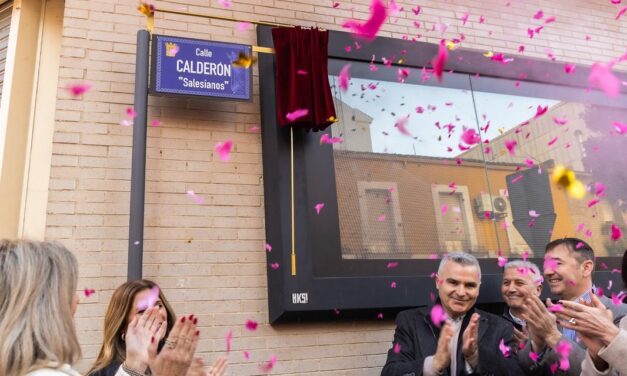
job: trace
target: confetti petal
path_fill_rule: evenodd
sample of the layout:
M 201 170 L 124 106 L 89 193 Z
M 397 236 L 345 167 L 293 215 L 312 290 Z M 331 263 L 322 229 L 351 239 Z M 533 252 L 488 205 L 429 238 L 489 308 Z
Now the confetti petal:
M 399 352 L 400 354 L 401 349 L 401 345 L 399 343 L 395 343 L 393 348 L 393 352 L 398 354 Z
M 340 89 L 342 92 L 346 92 L 348 90 L 350 78 L 350 72 L 349 72 L 351 64 L 346 64 L 344 66 L 340 72 L 339 77 L 339 85 Z
M 441 305 L 437 304 L 432 307 L 432 308 L 430 312 L 430 317 L 432 322 L 436 327 L 440 327 L 443 321 L 444 322 L 447 318 L 447 316 L 444 310 Z
M 620 81 L 612 72 L 612 64 L 607 64 L 596 63 L 591 67 L 588 79 L 591 85 L 600 89 L 607 95 L 610 97 L 617 97 L 620 93 Z
M 614 241 L 616 241 L 622 238 L 622 232 L 620 228 L 615 224 L 613 223 L 611 227 L 611 239 Z
M 262 372 L 267 373 L 271 371 L 274 367 L 276 365 L 277 359 L 275 355 L 273 354 L 268 361 L 264 362 L 259 365 L 259 368 Z
M 77 97 L 80 96 L 85 93 L 91 89 L 93 85 L 91 83 L 87 82 L 78 82 L 80 83 L 75 83 L 71 84 L 66 87 L 66 90 L 70 92 L 73 97 Z
M 623 134 L 627 134 L 627 124 L 626 124 L 619 122 L 613 122 L 613 125 L 618 134 L 623 135 Z
M 343 23 L 342 27 L 350 30 L 351 33 L 356 36 L 368 40 L 373 40 L 381 27 L 387 18 L 387 6 L 380 0 L 372 0 L 370 7 L 370 18 L 363 24 L 355 20 L 350 20 Z
M 231 330 L 229 330 L 226 335 L 225 337 L 226 347 L 226 351 L 227 353 L 231 351 L 231 347 L 232 337 L 233 334 Z
M 309 111 L 308 109 L 297 109 L 296 111 L 290 112 L 286 114 L 286 118 L 291 122 L 294 122 L 295 120 L 307 115 L 308 115 Z
M 314 207 L 316 211 L 317 214 L 319 215 L 322 209 L 324 208 L 325 204 L 323 203 L 317 203 Z
M 137 307 L 138 310 L 145 310 L 154 306 L 159 299 L 159 291 L 160 291 L 158 286 L 153 286 L 155 287 L 152 287 L 144 298 L 138 302 Z
M 434 71 L 435 75 L 439 82 L 441 82 L 443 78 L 443 72 L 446 62 L 448 55 L 447 49 L 444 43 L 440 43 L 438 53 L 432 60 L 432 64 Z
M 409 115 L 405 115 L 398 118 L 394 126 L 400 133 L 406 136 L 411 137 L 412 137 L 412 135 L 407 129 L 407 125 L 409 117 Z
M 248 319 L 250 320 L 247 320 L 245 325 L 247 330 L 251 331 L 255 331 L 257 329 L 258 325 L 258 324 L 256 321 L 252 320 Z
M 399 264 L 398 262 L 390 262 L 387 264 L 387 268 L 390 269 L 396 268 Z
M 514 156 L 515 154 L 515 149 L 518 144 L 517 141 L 513 140 L 506 140 L 505 142 L 505 146 L 507 149 L 510 155 Z
M 218 154 L 221 160 L 225 162 L 229 161 L 230 157 L 230 155 L 233 144 L 232 140 L 228 140 L 224 142 L 218 142 L 215 146 L 215 150 Z
M 267 252 L 271 252 L 272 250 L 272 245 L 268 244 L 270 243 L 265 243 L 264 248 Z
M 239 32 L 244 32 L 249 30 L 253 28 L 253 24 L 249 22 L 237 22 L 236 27 Z
M 572 74 L 574 73 L 576 69 L 576 65 L 574 64 L 566 63 L 564 66 L 564 70 L 566 74 Z
M 270 266 L 273 270 L 277 270 L 279 267 L 279 263 L 277 262 L 273 262 L 275 263 L 271 263 Z
M 501 352 L 503 356 L 507 358 L 511 356 L 511 348 L 505 345 L 504 341 L 502 338 L 499 343 L 499 349 Z
M 95 294 L 96 290 L 92 289 L 85 288 L 84 290 L 84 294 L 86 298 L 88 298 L 92 295 Z

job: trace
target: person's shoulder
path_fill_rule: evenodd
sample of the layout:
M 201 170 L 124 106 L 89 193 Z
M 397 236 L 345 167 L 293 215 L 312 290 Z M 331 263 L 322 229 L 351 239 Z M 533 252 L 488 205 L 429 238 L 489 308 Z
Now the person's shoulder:
M 418 319 L 422 319 L 427 314 L 428 310 L 428 307 L 418 307 L 420 308 L 415 308 L 401 311 L 397 314 L 396 318 L 397 322 L 402 321 L 409 321 Z
M 51 368 L 43 368 L 26 374 L 26 376 L 81 376 L 77 371 L 66 365 L 59 369 Z
M 613 303 L 612 299 L 609 298 L 603 295 L 600 299 L 601 301 L 607 308 L 611 310 L 614 315 L 615 319 L 618 315 L 618 317 L 622 317 L 627 315 L 627 304 L 622 303 L 616 304 Z
M 495 325 L 499 324 L 504 325 L 510 325 L 510 324 L 502 315 L 498 315 L 479 309 L 475 309 L 475 312 L 479 314 L 481 318 L 481 319 L 485 320 L 491 324 L 489 325 Z

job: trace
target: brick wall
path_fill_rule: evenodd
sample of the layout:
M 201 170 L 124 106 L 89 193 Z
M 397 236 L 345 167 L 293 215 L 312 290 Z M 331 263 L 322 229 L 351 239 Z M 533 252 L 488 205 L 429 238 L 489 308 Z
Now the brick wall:
M 198 351 L 211 360 L 225 351 L 224 335 L 233 329 L 233 351 L 230 355 L 230 375 L 258 374 L 257 363 L 276 353 L 278 363 L 273 374 L 378 375 L 393 334 L 393 321 L 316 323 L 269 326 L 267 319 L 262 160 L 260 135 L 248 130 L 259 123 L 258 74 L 254 68 L 255 97 L 252 103 L 239 103 L 150 97 L 148 119 L 160 119 L 162 125 L 148 129 L 145 252 L 145 276 L 159 282 L 178 314 L 194 313 L 200 317 L 201 339 Z M 98 292 L 80 305 L 76 320 L 85 356 L 79 367 L 83 371 L 92 362 L 101 341 L 102 318 L 113 288 L 125 281 L 130 178 L 131 127 L 120 126 L 126 107 L 133 105 L 135 31 L 146 23 L 132 0 L 66 0 L 60 79 L 60 88 L 74 80 L 89 80 L 95 87 L 80 100 L 71 99 L 61 88 L 58 93 L 46 236 L 62 241 L 76 252 L 81 266 L 79 288 L 94 288 Z M 398 2 L 405 10 L 385 25 L 380 35 L 396 37 L 422 35 L 420 40 L 435 43 L 442 37 L 431 30 L 433 23 L 448 23 L 447 38 L 466 35 L 465 47 L 516 54 L 519 45 L 526 45 L 525 56 L 546 57 L 545 48 L 551 48 L 559 60 L 584 64 L 610 60 L 625 52 L 627 37 L 627 20 L 614 21 L 618 8 L 603 0 L 509 1 L 454 1 L 424 2 L 421 14 L 416 17 L 410 9 L 416 3 Z M 367 18 L 369 0 L 340 1 L 340 7 L 333 9 L 331 1 L 234 0 L 231 9 L 225 9 L 216 1 L 192 0 L 184 1 L 156 1 L 158 7 L 232 17 L 339 29 L 346 17 Z M 256 44 L 255 31 L 237 32 L 232 22 L 158 14 L 155 33 Z M 539 9 L 558 18 L 533 39 L 527 37 L 527 27 L 541 24 L 531 17 Z M 212 150 L 216 142 L 233 139 L 234 149 L 230 163 L 221 162 Z M 261 322 L 258 331 L 251 333 L 242 327 L 247 318 Z M 200 206 L 184 193 L 191 189 L 206 199 Z M 459 18 L 467 10 L 471 16 L 464 28 Z M 242 350 L 251 351 L 251 360 L 244 360 Z M 413 27 L 416 20 L 424 24 L 419 31 Z M 479 24 L 479 15 L 485 16 L 485 23 Z

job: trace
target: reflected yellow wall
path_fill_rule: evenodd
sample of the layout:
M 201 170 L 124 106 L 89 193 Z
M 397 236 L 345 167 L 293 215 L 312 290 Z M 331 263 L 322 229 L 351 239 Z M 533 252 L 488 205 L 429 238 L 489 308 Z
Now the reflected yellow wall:
M 396 183 L 400 204 L 405 247 L 416 254 L 409 257 L 425 257 L 434 252 L 442 250 L 438 237 L 437 218 L 440 208 L 435 208 L 432 193 L 433 185 L 448 185 L 454 181 L 458 187 L 467 186 L 477 242 L 476 252 L 481 256 L 496 257 L 499 247 L 505 255 L 510 254 L 506 230 L 502 226 L 502 220 L 497 221 L 481 218 L 475 209 L 475 199 L 483 193 L 491 192 L 493 196 L 498 196 L 500 190 L 506 190 L 506 177 L 516 171 L 516 165 L 492 165 L 487 171 L 490 187 L 486 178 L 486 171 L 481 163 L 464 161 L 459 167 L 454 160 L 405 156 L 391 156 L 366 153 L 344 152 L 335 151 L 336 179 L 340 220 L 340 228 L 343 248 L 357 252 L 364 248 L 362 232 L 367 230 L 361 227 L 357 183 L 359 181 Z M 575 235 L 568 199 L 563 192 L 552 189 L 552 196 L 557 217 L 553 232 L 552 238 Z M 505 219 L 511 227 L 512 218 Z

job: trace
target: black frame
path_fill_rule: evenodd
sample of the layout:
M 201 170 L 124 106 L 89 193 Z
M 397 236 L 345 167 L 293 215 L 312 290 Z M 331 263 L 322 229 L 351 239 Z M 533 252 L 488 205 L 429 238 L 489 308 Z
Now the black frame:
M 296 276 L 291 276 L 290 127 L 280 128 L 276 122 L 274 54 L 258 54 L 261 108 L 266 238 L 273 248 L 267 255 L 269 323 L 303 320 L 320 320 L 353 317 L 377 318 L 377 313 L 393 314 L 403 309 L 429 304 L 429 291 L 436 291 L 430 273 L 437 268 L 438 260 L 403 260 L 390 274 L 387 264 L 390 260 L 342 260 L 333 155 L 332 148 L 320 148 L 319 143 L 320 133 L 306 133 L 294 130 L 295 237 L 297 259 Z M 588 67 L 578 67 L 574 74 L 565 76 L 562 64 L 525 58 L 519 58 L 507 65 L 496 64 L 483 56 L 483 52 L 457 48 L 449 53 L 446 69 L 461 73 L 478 74 L 489 79 L 476 81 L 488 87 L 503 85 L 492 81 L 488 77 L 518 80 L 521 73 L 527 74 L 524 80 L 528 90 L 533 90 L 533 83 L 554 84 L 566 95 L 574 88 L 587 88 Z M 373 52 L 378 56 L 392 56 L 402 50 L 407 50 L 404 67 L 419 68 L 430 65 L 430 61 L 437 52 L 438 45 L 380 37 L 369 43 L 362 43 L 362 48 L 346 52 L 344 46 L 353 44 L 354 40 L 349 33 L 329 31 L 329 59 L 369 63 Z M 483 274 L 479 303 L 488 306 L 502 301 L 500 290 L 502 273 L 494 258 L 480 260 Z M 270 26 L 257 26 L 258 45 L 273 48 Z M 610 101 L 602 92 L 592 91 L 586 99 L 608 104 L 618 104 L 625 96 Z M 338 262 L 357 272 L 350 277 L 335 275 Z M 313 205 L 317 202 L 324 202 L 324 221 L 316 220 Z M 620 268 L 620 257 L 597 258 L 611 268 Z M 609 271 L 597 271 L 595 277 L 596 282 L 605 283 L 613 277 Z M 307 292 L 307 303 L 293 303 L 293 294 Z M 313 256 L 314 252 L 322 252 L 329 255 L 326 260 Z M 389 288 L 391 281 L 396 281 L 400 287 L 396 289 Z M 338 73 L 333 68 L 339 65 L 330 64 L 329 74 Z M 276 262 L 280 263 L 277 270 L 269 266 Z M 324 273 L 316 272 L 326 268 L 331 268 Z M 627 75 L 616 74 L 627 81 Z M 542 259 L 532 259 L 539 265 Z

